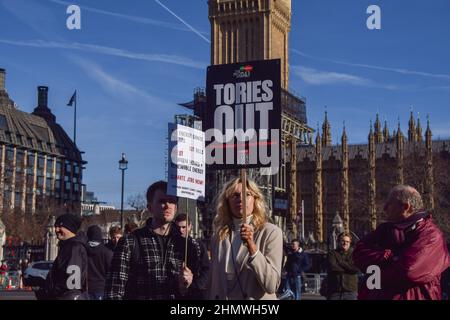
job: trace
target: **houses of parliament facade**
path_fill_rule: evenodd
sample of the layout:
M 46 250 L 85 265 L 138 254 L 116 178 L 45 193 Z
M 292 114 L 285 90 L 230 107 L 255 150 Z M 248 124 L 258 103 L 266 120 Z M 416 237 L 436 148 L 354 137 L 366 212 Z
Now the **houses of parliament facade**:
M 349 145 L 345 126 L 340 137 L 340 144 L 332 145 L 331 127 L 326 112 L 321 132 L 317 130 L 314 144 L 309 146 L 299 146 L 297 150 L 297 180 L 299 201 L 304 200 L 305 216 L 305 229 L 309 231 L 309 237 L 320 243 L 329 241 L 333 220 L 337 214 L 342 217 L 344 229 L 352 232 L 359 237 L 375 229 L 378 224 L 384 222 L 383 206 L 390 190 L 396 184 L 406 184 L 415 187 L 423 197 L 425 209 L 432 213 L 435 220 L 449 239 L 450 233 L 449 213 L 450 205 L 450 140 L 433 140 L 431 126 L 428 120 L 424 131 L 419 119 L 416 120 L 411 111 L 407 133 L 403 134 L 400 124 L 391 133 L 385 121 L 383 129 L 377 114 L 375 123 L 370 125 L 366 143 Z
M 305 239 L 324 245 L 329 239 L 334 218 L 338 215 L 342 217 L 344 229 L 361 236 L 373 229 L 383 221 L 383 203 L 392 187 L 397 184 L 409 184 L 417 188 L 424 197 L 427 209 L 431 210 L 435 218 L 448 237 L 450 228 L 448 214 L 450 207 L 450 141 L 433 141 L 430 123 L 423 130 L 419 119 L 415 120 L 411 113 L 407 137 L 403 134 L 399 125 L 391 133 L 385 122 L 383 129 L 377 114 L 376 122 L 368 128 L 367 144 L 349 145 L 344 127 L 340 145 L 332 145 L 331 128 L 326 113 L 321 132 L 308 126 L 306 112 L 306 99 L 289 91 L 289 34 L 291 26 L 291 0 L 208 0 L 209 18 L 211 26 L 211 65 L 270 59 L 281 59 L 282 112 L 281 163 L 279 173 L 273 177 L 260 175 L 259 170 L 249 170 L 249 176 L 257 182 L 265 194 L 272 218 L 284 231 L 287 240 L 300 236 L 300 215 L 303 207 Z M 224 183 L 239 172 L 231 170 L 214 171 L 206 170 L 206 203 L 198 203 L 201 219 L 202 237 L 209 238 L 211 234 L 217 196 Z M 196 89 L 193 101 L 181 105 L 193 110 L 197 120 L 203 120 L 207 106 L 205 90 Z M 281 212 L 274 207 L 278 195 L 283 195 L 288 202 L 288 208 Z

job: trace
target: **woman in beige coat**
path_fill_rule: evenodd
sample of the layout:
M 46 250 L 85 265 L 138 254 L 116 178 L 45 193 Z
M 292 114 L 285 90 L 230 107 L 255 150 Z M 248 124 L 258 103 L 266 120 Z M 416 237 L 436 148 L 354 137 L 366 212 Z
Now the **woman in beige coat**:
M 247 221 L 243 224 L 242 217 L 243 206 L 242 197 L 242 184 L 240 178 L 235 178 L 226 184 L 218 199 L 217 212 L 214 222 L 214 234 L 211 241 L 211 261 L 208 291 L 208 299 L 228 299 L 232 300 L 253 299 L 276 299 L 276 293 L 280 283 L 283 251 L 282 246 L 282 232 L 280 228 L 268 222 L 266 206 L 263 195 L 257 185 L 249 179 L 247 183 L 247 199 L 246 203 Z

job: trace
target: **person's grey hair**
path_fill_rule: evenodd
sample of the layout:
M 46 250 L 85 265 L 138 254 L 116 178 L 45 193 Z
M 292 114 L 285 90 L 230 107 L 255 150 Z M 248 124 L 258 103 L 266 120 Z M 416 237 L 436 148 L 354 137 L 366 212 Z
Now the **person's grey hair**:
M 409 203 L 411 206 L 414 213 L 423 209 L 423 203 L 422 198 L 418 191 L 414 188 L 408 185 L 396 185 L 391 191 L 392 195 L 397 199 L 403 203 Z

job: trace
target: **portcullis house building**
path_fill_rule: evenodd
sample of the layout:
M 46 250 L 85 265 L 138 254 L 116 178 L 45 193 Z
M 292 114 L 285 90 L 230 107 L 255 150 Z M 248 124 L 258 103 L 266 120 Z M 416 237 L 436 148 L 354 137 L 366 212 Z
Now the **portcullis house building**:
M 48 210 L 51 206 L 62 212 L 80 212 L 82 176 L 82 170 L 85 163 L 82 159 L 81 153 L 63 129 L 57 122 L 48 105 L 48 87 L 38 86 L 38 104 L 32 113 L 22 112 L 9 96 L 5 87 L 5 70 L 0 68 L 0 210 L 3 214 L 19 210 L 26 214 L 33 214 L 42 210 Z

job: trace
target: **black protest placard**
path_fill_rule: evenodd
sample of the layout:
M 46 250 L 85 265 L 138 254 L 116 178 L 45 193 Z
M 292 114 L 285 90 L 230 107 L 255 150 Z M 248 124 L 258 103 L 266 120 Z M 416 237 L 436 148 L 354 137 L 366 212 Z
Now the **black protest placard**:
M 280 59 L 275 59 L 220 65 L 209 66 L 207 73 L 207 109 L 204 124 L 206 147 L 206 163 L 212 169 L 230 169 L 271 167 L 274 174 L 278 169 L 280 161 L 281 121 L 281 98 Z

